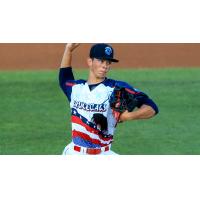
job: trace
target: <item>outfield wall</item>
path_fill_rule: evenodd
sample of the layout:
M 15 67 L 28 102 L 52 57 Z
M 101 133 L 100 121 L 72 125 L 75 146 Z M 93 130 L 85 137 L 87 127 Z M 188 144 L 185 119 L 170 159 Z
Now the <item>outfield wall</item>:
M 114 65 L 117 67 L 173 67 L 177 66 L 184 67 L 200 67 L 200 44 L 144 44 L 116 44 L 112 44 L 115 50 L 115 57 L 121 61 L 117 64 Z M 0 69 L 56 69 L 59 67 L 64 49 L 65 44 L 26 44 L 0 44 Z M 86 67 L 86 60 L 91 44 L 81 44 L 74 54 L 73 59 L 73 66 L 78 67 Z

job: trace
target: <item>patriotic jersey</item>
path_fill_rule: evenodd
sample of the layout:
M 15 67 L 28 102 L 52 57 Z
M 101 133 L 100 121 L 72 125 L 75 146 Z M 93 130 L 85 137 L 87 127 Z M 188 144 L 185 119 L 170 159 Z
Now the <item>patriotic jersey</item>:
M 125 87 L 131 92 L 137 95 L 143 94 L 141 100 L 139 107 L 144 104 L 150 105 L 157 113 L 158 109 L 155 103 L 145 94 L 139 91 L 132 87 L 127 83 L 106 78 L 103 82 L 93 85 L 88 85 L 87 81 L 83 80 L 75 80 L 73 74 L 71 66 L 66 68 L 60 68 L 59 78 L 60 86 L 67 97 L 70 103 L 71 112 L 72 134 L 72 140 L 74 144 L 84 147 L 91 148 L 98 148 L 106 146 L 112 143 L 116 125 L 117 122 L 112 113 L 109 103 L 109 99 L 116 85 Z M 99 113 L 106 117 L 107 121 L 107 130 L 103 132 L 101 130 L 93 120 L 93 116 L 95 113 Z

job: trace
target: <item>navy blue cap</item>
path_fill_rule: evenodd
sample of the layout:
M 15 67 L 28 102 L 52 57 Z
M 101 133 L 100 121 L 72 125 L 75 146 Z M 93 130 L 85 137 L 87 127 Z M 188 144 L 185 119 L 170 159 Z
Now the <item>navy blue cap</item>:
M 90 52 L 90 58 L 94 58 L 108 60 L 112 62 L 119 62 L 118 60 L 113 58 L 114 56 L 114 51 L 112 47 L 110 45 L 102 43 L 98 43 L 100 44 L 96 44 L 91 47 Z

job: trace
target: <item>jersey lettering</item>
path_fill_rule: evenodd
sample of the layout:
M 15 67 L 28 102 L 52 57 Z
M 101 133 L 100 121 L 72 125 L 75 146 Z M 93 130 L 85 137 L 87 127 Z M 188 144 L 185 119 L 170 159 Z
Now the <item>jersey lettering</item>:
M 73 107 L 77 109 L 81 109 L 91 112 L 105 112 L 106 110 L 107 104 L 96 104 L 92 103 L 88 104 L 87 103 L 74 100 L 74 102 Z

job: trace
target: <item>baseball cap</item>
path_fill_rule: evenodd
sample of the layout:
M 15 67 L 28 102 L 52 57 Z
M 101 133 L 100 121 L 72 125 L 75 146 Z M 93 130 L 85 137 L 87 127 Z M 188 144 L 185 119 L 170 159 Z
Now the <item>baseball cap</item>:
M 119 60 L 113 58 L 114 56 L 114 52 L 113 48 L 109 45 L 104 43 L 99 43 L 94 45 L 93 45 L 90 50 L 90 58 L 94 58 L 108 60 L 112 62 L 119 62 Z

